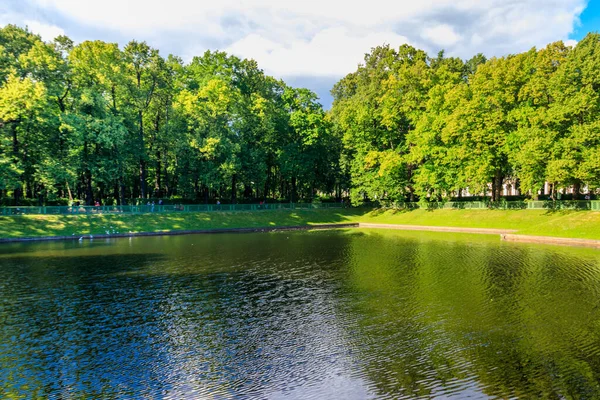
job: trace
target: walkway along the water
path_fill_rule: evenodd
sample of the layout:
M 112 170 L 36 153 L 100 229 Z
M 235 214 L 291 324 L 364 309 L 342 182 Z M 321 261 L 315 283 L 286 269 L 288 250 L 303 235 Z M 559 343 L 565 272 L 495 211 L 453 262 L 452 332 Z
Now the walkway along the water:
M 513 233 L 518 230 L 502 229 L 470 228 L 430 226 L 408 225 L 380 224 L 366 223 L 359 223 L 360 228 L 389 229 L 421 231 L 447 232 L 481 234 L 499 234 L 502 241 L 510 241 L 528 243 L 534 243 L 558 245 L 577 246 L 600 248 L 600 240 L 572 238 L 551 237 L 543 236 L 519 235 Z
M 587 239 L 571 238 L 552 237 L 540 236 L 522 235 L 510 234 L 501 234 L 501 240 L 506 241 L 522 242 L 531 243 L 537 243 L 561 245 L 576 246 L 591 247 L 600 248 L 600 240 Z
M 360 228 L 394 229 L 401 230 L 429 231 L 440 232 L 468 233 L 479 234 L 507 234 L 517 232 L 517 230 L 505 229 L 470 228 L 456 227 L 427 226 L 413 225 L 380 224 L 372 223 L 359 223 Z

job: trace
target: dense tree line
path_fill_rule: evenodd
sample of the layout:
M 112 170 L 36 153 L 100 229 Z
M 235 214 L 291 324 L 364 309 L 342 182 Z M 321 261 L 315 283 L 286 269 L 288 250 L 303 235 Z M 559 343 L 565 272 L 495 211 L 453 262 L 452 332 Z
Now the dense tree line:
M 469 194 L 491 195 L 492 200 L 499 201 L 503 186 L 509 183 L 523 194 L 555 194 L 559 188 L 571 187 L 575 198 L 585 187 L 594 192 L 600 185 L 600 34 L 590 34 L 573 48 L 557 42 L 538 50 L 488 60 L 480 54 L 467 61 L 439 54 L 434 57 L 406 44 L 395 50 L 386 45 L 372 49 L 357 70 L 340 80 L 332 90 L 334 101 L 331 112 L 325 114 L 314 92 L 287 86 L 284 82 L 265 75 L 256 62 L 210 51 L 186 63 L 174 55 L 165 58 L 144 42 L 131 41 L 122 49 L 111 43 L 90 40 L 76 45 L 63 35 L 48 43 L 27 30 L 9 24 L 0 30 L 0 197 L 15 202 L 78 199 L 84 203 L 127 204 L 153 198 L 179 198 L 200 202 L 281 199 L 296 201 L 326 194 L 338 198 L 349 193 L 354 204 L 367 200 L 399 201 L 442 200 Z
M 0 196 L 18 204 L 30 199 L 43 202 L 59 199 L 78 199 L 84 203 L 125 204 L 151 198 L 176 197 L 203 202 L 218 199 L 235 202 L 269 198 L 310 199 L 317 193 L 339 194 L 343 189 L 338 166 L 341 140 L 335 135 L 315 94 L 306 89 L 295 89 L 263 73 L 254 61 L 240 59 L 221 52 L 208 52 L 184 64 L 180 58 L 170 55 L 166 59 L 144 42 L 131 41 L 122 49 L 112 43 L 90 40 L 77 45 L 63 35 L 48 43 L 25 29 L 9 24 L 0 30 Z
M 551 195 L 560 188 L 571 187 L 576 198 L 585 185 L 592 191 L 600 187 L 600 34 L 590 34 L 573 48 L 556 41 L 543 49 L 487 60 L 480 54 L 467 61 L 445 57 L 442 51 L 435 58 L 408 45 L 395 49 L 385 46 L 374 48 L 359 68 L 336 84 L 332 91 L 334 101 L 331 116 L 335 128 L 343 138 L 341 165 L 351 178 L 353 202 L 358 203 L 366 199 L 385 199 L 391 201 L 460 197 L 467 189 L 471 194 L 486 193 L 499 201 L 503 185 L 510 181 L 523 193 L 535 196 L 546 188 Z

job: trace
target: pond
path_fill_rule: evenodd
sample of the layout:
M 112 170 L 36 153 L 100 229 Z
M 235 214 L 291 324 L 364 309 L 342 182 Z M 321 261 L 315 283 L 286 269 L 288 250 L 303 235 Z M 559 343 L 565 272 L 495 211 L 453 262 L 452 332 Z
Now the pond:
M 148 398 L 325 399 L 414 398 L 563 397 L 600 398 L 600 250 L 504 243 L 497 237 L 357 229 L 353 230 L 176 236 L 8 245 L 0 246 L 0 398 Z

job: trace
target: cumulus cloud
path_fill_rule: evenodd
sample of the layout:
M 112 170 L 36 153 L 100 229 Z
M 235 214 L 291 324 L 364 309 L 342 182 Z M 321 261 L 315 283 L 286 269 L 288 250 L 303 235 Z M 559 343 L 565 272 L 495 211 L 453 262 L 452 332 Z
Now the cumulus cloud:
M 30 31 L 34 33 L 39 34 L 44 41 L 51 41 L 57 37 L 65 33 L 63 29 L 57 26 L 33 20 L 25 20 L 25 25 L 27 25 Z
M 540 47 L 557 40 L 567 40 L 588 0 L 373 0 L 360 2 L 343 0 L 109 0 L 8 0 L 0 8 L 0 20 L 24 25 L 27 19 L 31 29 L 49 37 L 63 29 L 76 40 L 92 39 L 117 40 L 122 44 L 133 38 L 147 41 L 164 53 L 172 52 L 188 59 L 209 49 L 223 49 L 240 56 L 255 58 L 261 67 L 277 77 L 300 76 L 341 76 L 354 70 L 363 57 L 374 46 L 386 43 L 395 47 L 406 42 L 434 54 L 443 49 L 449 55 L 468 58 L 480 52 L 492 57 L 524 51 L 534 46 Z M 14 20 L 17 13 L 22 20 Z M 38 15 L 30 17 L 32 11 Z
M 446 24 L 442 24 L 433 27 L 429 27 L 424 29 L 422 35 L 425 39 L 435 44 L 443 47 L 452 46 L 458 42 L 462 38 L 454 30 L 452 26 Z
M 568 46 L 575 47 L 577 45 L 578 41 L 576 40 L 568 40 L 564 41 L 564 43 L 567 47 Z
M 345 65 L 353 66 L 345 52 L 352 49 L 361 54 L 369 50 L 375 40 L 392 44 L 409 41 L 430 51 L 445 49 L 447 53 L 464 57 L 480 52 L 490 55 L 499 55 L 525 50 L 533 45 L 542 46 L 554 40 L 567 39 L 586 4 L 586 0 L 525 0 L 517 1 L 495 0 L 373 0 L 366 2 L 350 2 L 346 0 L 222 0 L 218 1 L 160 0 L 115 0 L 93 1 L 69 0 L 28 0 L 40 8 L 97 28 L 110 29 L 132 37 L 147 37 L 165 41 L 170 34 L 185 34 L 188 40 L 187 49 L 211 45 L 216 43 L 245 55 L 249 55 L 245 49 L 255 49 L 272 65 L 287 71 L 294 70 L 284 59 L 298 60 L 297 54 L 345 59 Z M 313 73 L 323 74 L 322 68 L 331 64 L 314 61 Z M 337 61 L 332 69 L 338 70 Z M 179 43 L 180 48 L 187 45 Z
M 363 59 L 365 53 L 371 48 L 385 43 L 395 47 L 408 42 L 407 38 L 391 32 L 357 34 L 340 27 L 325 29 L 319 32 L 310 39 L 297 39 L 287 43 L 279 42 L 265 38 L 255 33 L 250 34 L 229 46 L 227 51 L 245 58 L 253 58 L 267 71 L 283 76 L 294 76 L 311 74 L 321 76 L 341 76 L 355 69 Z

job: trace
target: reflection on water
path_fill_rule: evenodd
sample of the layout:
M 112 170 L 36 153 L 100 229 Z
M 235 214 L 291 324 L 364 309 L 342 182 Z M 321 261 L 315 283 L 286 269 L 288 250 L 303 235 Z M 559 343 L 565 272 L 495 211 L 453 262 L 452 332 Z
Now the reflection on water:
M 45 398 L 117 397 L 122 398 L 372 398 L 489 397 L 600 398 L 600 251 L 504 243 L 484 237 L 356 230 L 235 235 L 155 237 L 98 241 L 6 245 L 0 248 L 0 397 Z

